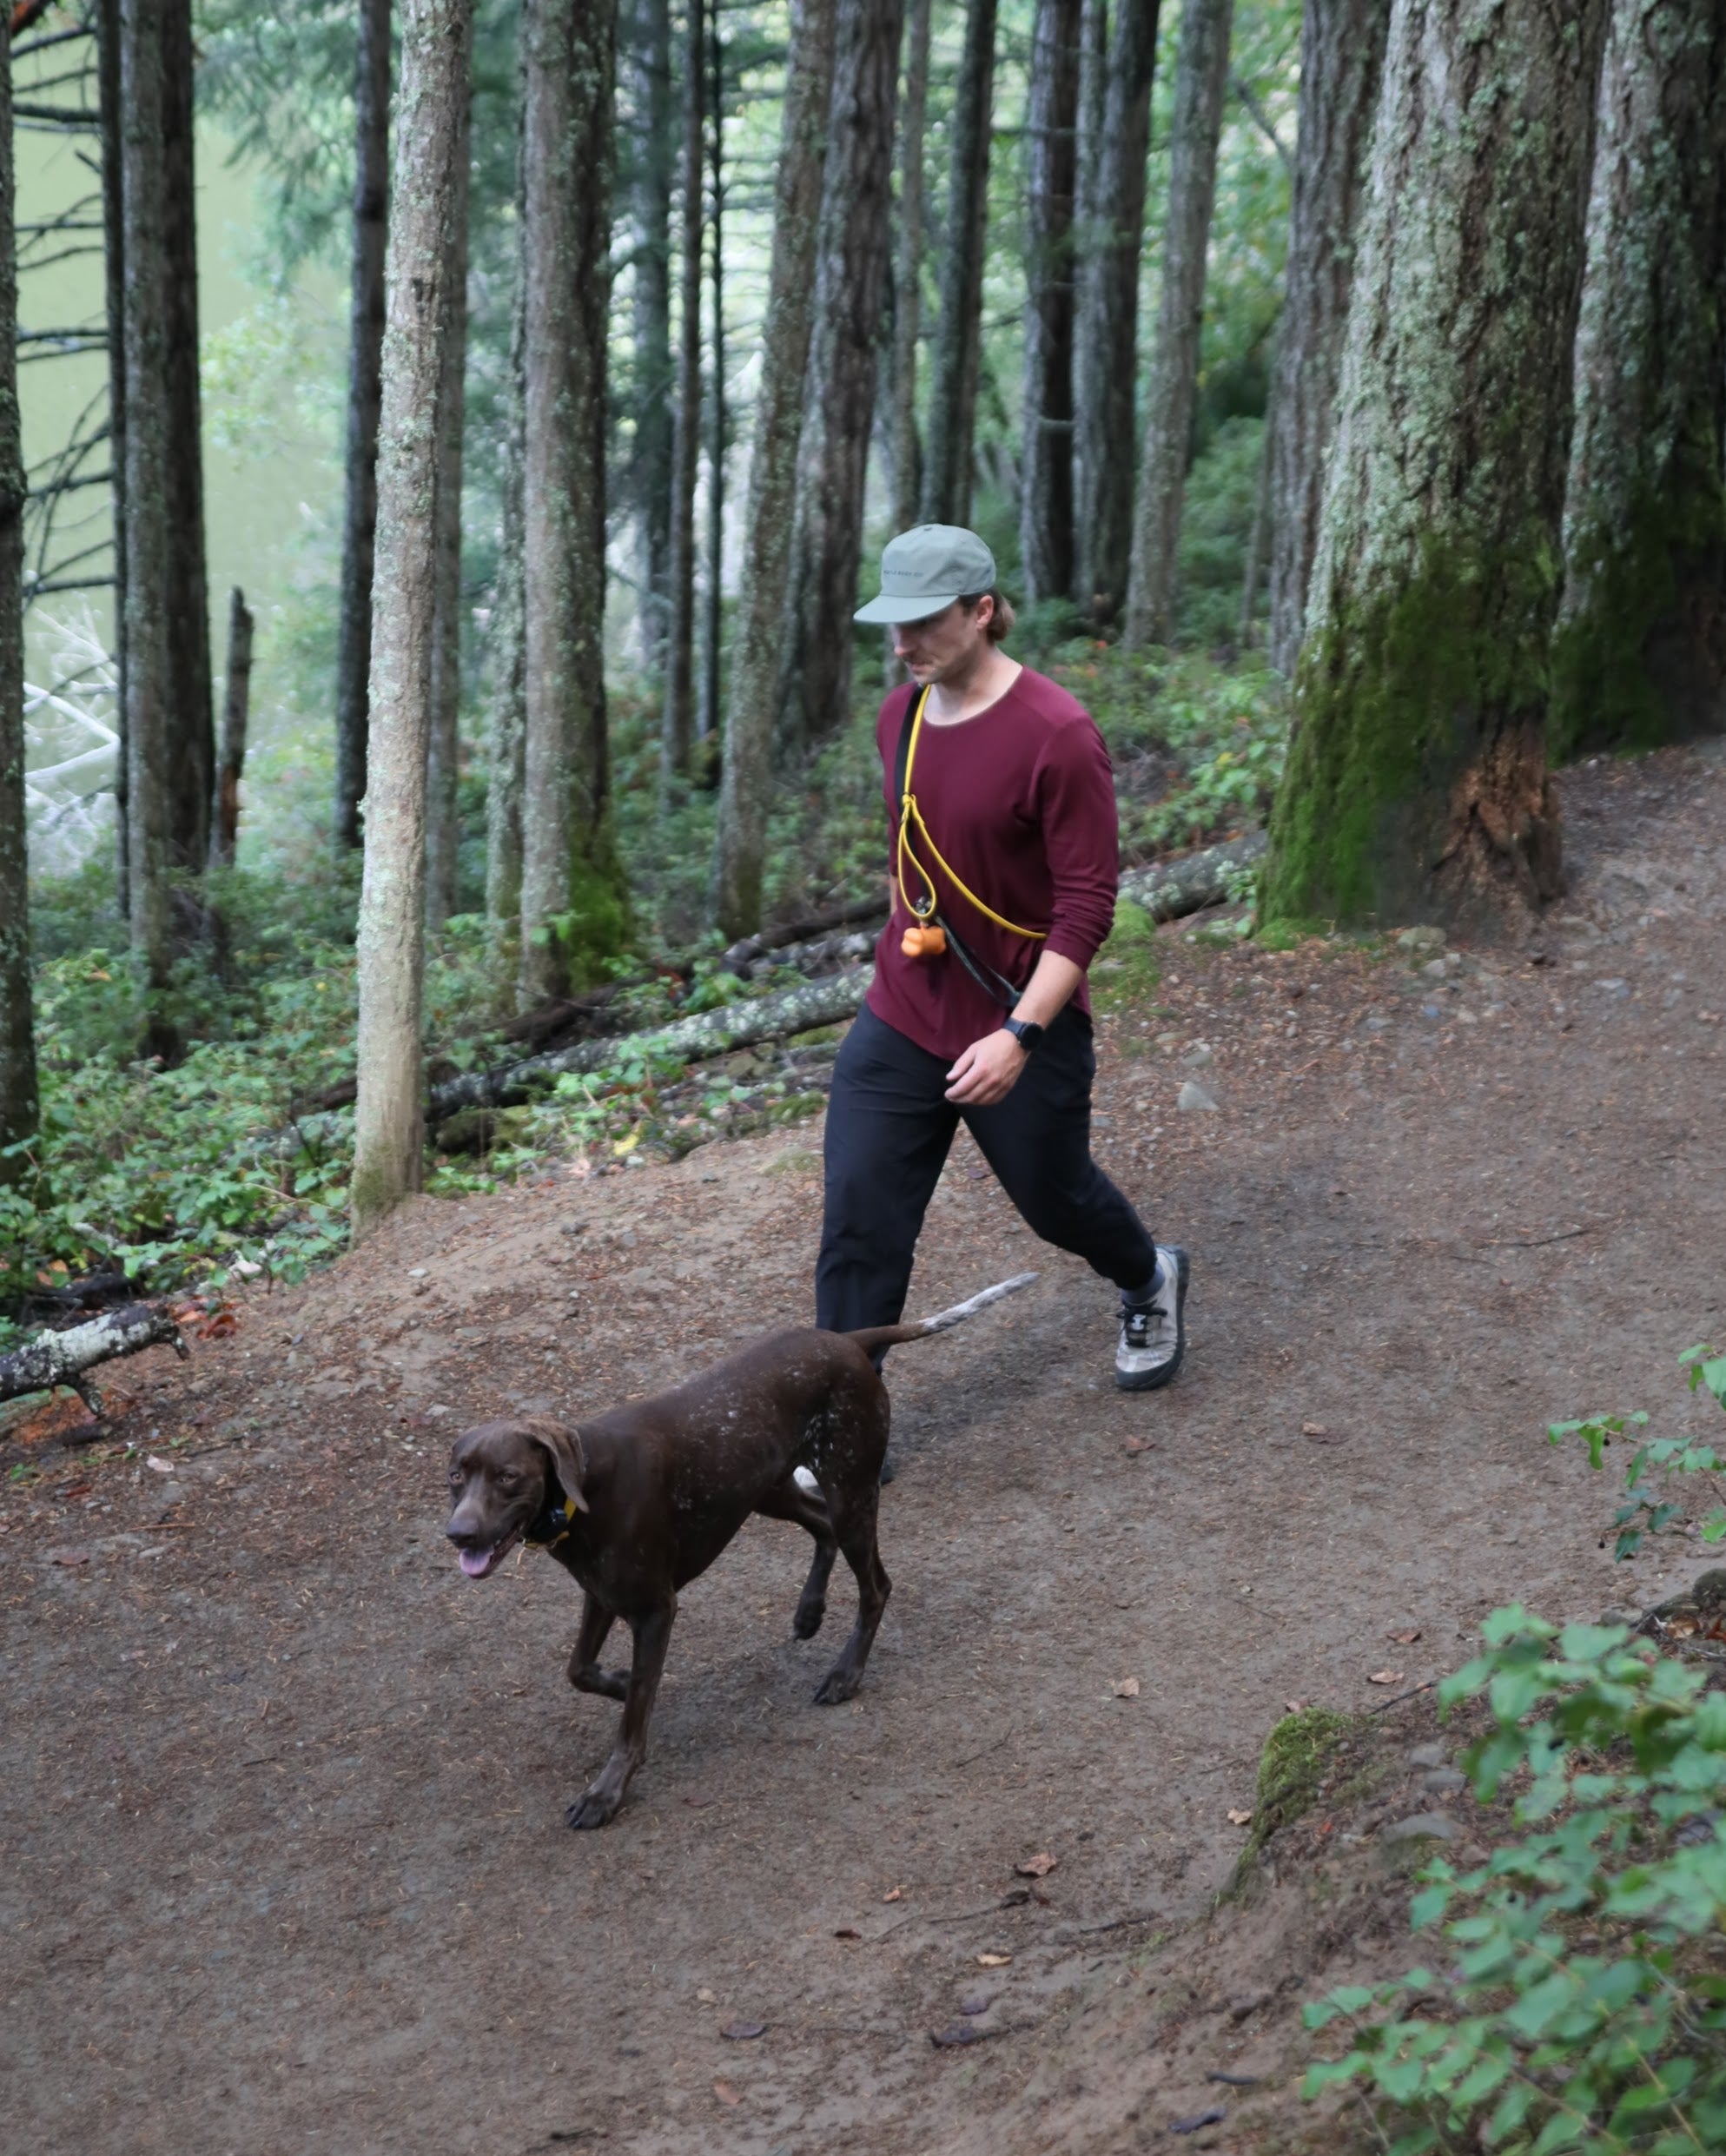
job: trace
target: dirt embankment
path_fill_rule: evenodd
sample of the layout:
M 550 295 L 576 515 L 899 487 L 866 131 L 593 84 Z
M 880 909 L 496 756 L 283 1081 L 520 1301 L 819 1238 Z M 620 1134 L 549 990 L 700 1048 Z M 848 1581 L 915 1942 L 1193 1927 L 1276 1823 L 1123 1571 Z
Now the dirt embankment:
M 1193 2146 L 1246 2148 L 1300 2133 L 1299 2000 L 1408 1952 L 1394 1829 L 1431 1809 L 1480 1832 L 1417 1749 L 1440 1742 L 1426 1694 L 1371 1716 L 1312 1809 L 1274 1836 L 1254 1895 L 1213 1909 L 1250 1835 L 1260 1748 L 1292 1701 L 1355 1717 L 1456 1664 L 1487 1608 L 1515 1597 L 1558 1616 L 1654 1593 L 1696 1568 L 1690 1543 L 1657 1541 L 1629 1585 L 1598 1545 L 1610 1491 L 1542 1439 L 1548 1419 L 1601 1405 L 1682 1409 L 1675 1354 L 1724 1332 L 1726 766 L 1679 753 L 1566 778 L 1573 895 L 1532 947 L 1415 956 L 1316 943 L 1285 956 L 1160 935 L 1161 983 L 1136 982 L 1101 1027 L 1098 1147 L 1161 1234 L 1194 1253 L 1189 1372 L 1164 1396 L 1114 1392 L 1108 1293 L 1072 1260 L 1033 1249 L 967 1142 L 955 1151 L 921 1252 L 913 1306 L 932 1310 L 1035 1261 L 1035 1291 L 891 1364 L 902 1472 L 884 1498 L 882 1548 L 896 1591 L 861 1698 L 830 1714 L 809 1704 L 831 1643 L 789 1637 L 804 1559 L 797 1530 L 758 1521 L 683 1602 L 647 1765 L 614 1827 L 572 1837 L 561 1810 L 608 1748 L 615 1709 L 564 1684 L 575 1597 L 533 1557 L 475 1587 L 442 1547 L 442 1457 L 451 1432 L 502 1405 L 580 1411 L 665 1382 L 767 1326 L 806 1319 L 819 1199 L 815 1128 L 458 1205 L 418 1204 L 364 1252 L 293 1294 L 251 1298 L 234 1336 L 128 1366 L 135 1398 L 109 1444 L 69 1454 L 38 1425 L 0 1505 L 8 1700 L 3 2045 L 11 2133 L 36 2151 L 395 2151 L 879 2152 L 1137 2148 L 1212 2108 Z

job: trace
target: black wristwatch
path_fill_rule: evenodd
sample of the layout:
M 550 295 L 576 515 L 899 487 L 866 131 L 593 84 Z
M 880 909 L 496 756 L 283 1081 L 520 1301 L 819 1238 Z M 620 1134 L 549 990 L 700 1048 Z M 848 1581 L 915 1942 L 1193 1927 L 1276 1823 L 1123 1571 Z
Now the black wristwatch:
M 1021 1048 L 1028 1055 L 1035 1052 L 1044 1041 L 1046 1028 L 1040 1023 L 1021 1020 L 1009 1016 L 1002 1021 L 1004 1028 L 1013 1035 Z

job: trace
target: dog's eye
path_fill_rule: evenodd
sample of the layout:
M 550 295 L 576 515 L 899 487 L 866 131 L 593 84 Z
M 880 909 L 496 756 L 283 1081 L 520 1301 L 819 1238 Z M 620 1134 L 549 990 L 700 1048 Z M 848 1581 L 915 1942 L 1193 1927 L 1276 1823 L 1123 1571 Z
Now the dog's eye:
M 460 1487 L 465 1479 L 462 1471 L 456 1469 L 453 1469 L 449 1472 L 447 1478 L 451 1487 Z

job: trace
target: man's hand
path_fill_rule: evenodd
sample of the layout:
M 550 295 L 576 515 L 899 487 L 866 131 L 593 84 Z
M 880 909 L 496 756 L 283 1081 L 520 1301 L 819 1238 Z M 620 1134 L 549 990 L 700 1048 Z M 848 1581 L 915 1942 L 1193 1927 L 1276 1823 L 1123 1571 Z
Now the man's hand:
M 1007 1097 L 1029 1059 L 1013 1035 L 1002 1028 L 965 1049 L 947 1075 L 949 1082 L 944 1098 L 958 1106 L 994 1105 Z

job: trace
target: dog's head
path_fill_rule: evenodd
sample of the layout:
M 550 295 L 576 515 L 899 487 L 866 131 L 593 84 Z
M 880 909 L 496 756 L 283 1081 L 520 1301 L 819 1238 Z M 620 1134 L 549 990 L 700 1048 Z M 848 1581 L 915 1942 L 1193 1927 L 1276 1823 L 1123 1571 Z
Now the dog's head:
M 462 1571 L 474 1579 L 486 1577 L 552 1507 L 559 1527 L 564 1524 L 565 1500 L 579 1512 L 588 1510 L 582 1491 L 584 1463 L 579 1435 L 574 1429 L 540 1417 L 483 1423 L 462 1434 L 453 1448 L 449 1474 L 452 1511 L 446 1533 L 458 1551 Z

